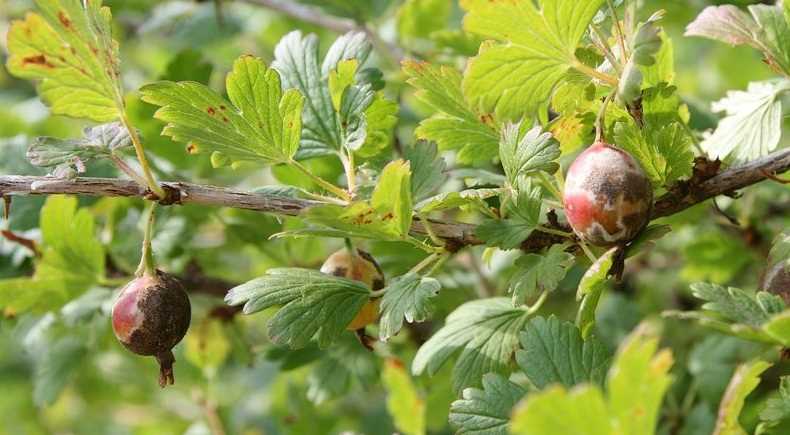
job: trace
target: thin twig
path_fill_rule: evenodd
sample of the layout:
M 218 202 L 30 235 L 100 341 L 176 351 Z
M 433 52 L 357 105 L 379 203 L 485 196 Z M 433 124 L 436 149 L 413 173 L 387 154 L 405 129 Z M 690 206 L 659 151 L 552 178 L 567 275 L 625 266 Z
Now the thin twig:
M 767 174 L 781 174 L 790 170 L 790 149 L 784 149 L 747 164 L 729 169 L 703 181 L 683 189 L 672 189 L 656 201 L 650 219 L 670 216 L 716 196 L 728 194 L 768 179 Z M 244 209 L 287 216 L 297 216 L 307 209 L 324 204 L 317 201 L 292 198 L 269 194 L 258 194 L 211 186 L 178 182 L 166 182 L 161 185 L 171 191 L 180 193 L 178 204 L 194 204 Z M 146 198 L 149 193 L 145 187 L 129 180 L 98 178 L 59 179 L 51 177 L 6 175 L 0 177 L 0 196 L 17 195 L 73 194 L 91 196 L 128 197 Z M 474 235 L 476 225 L 447 221 L 430 220 L 430 226 L 436 236 L 448 242 L 447 250 L 453 252 L 465 246 L 480 245 L 484 242 Z M 551 245 L 567 241 L 567 239 L 536 230 L 521 244 L 524 252 L 537 252 Z M 422 220 L 415 218 L 410 231 L 416 237 L 428 237 L 428 233 Z

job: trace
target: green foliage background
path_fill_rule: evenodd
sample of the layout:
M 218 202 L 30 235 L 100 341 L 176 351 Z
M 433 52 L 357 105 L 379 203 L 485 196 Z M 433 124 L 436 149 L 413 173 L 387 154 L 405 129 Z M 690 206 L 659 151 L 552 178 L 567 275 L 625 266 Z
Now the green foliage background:
M 471 256 L 448 262 L 437 278 L 442 283 L 432 321 L 404 330 L 375 355 L 367 352 L 349 335 L 327 352 L 310 347 L 290 353 L 269 342 L 265 326 L 273 311 L 225 320 L 215 310 L 225 305 L 217 295 L 192 294 L 193 318 L 189 335 L 176 349 L 176 386 L 161 391 L 157 386 L 154 361 L 127 354 L 114 339 L 107 314 L 112 299 L 110 290 L 93 289 L 56 312 L 15 313 L 8 309 L 0 319 L 0 433 L 17 434 L 203 434 L 222 426 L 232 434 L 392 433 L 396 430 L 386 400 L 404 381 L 385 359 L 397 356 L 408 367 L 420 344 L 442 325 L 442 319 L 464 302 L 485 296 L 504 295 L 512 270 L 510 257 L 498 254 L 479 276 L 468 263 L 483 253 L 478 247 Z M 771 182 L 748 189 L 738 201 L 719 197 L 718 205 L 742 224 L 736 228 L 707 203 L 667 219 L 674 229 L 652 249 L 629 261 L 623 282 L 612 286 L 599 306 L 596 334 L 610 351 L 643 319 L 655 318 L 668 309 L 686 310 L 699 306 L 688 285 L 699 280 L 755 290 L 773 237 L 790 225 L 790 189 Z M 240 54 L 251 53 L 271 64 L 275 44 L 294 28 L 318 34 L 324 51 L 338 35 L 256 6 L 229 2 L 223 9 L 223 25 L 218 24 L 212 2 L 121 0 L 105 2 L 113 9 L 115 37 L 120 41 L 126 89 L 133 89 L 157 79 L 194 80 L 222 90 L 224 77 Z M 184 274 L 198 266 L 206 275 L 240 284 L 275 267 L 318 268 L 326 256 L 343 246 L 337 239 L 267 239 L 277 231 L 301 228 L 301 222 L 244 211 L 187 206 L 161 209 L 154 247 L 161 267 Z M 676 362 L 671 371 L 674 380 L 662 409 L 661 434 L 710 434 L 723 393 L 735 366 L 767 351 L 754 343 L 718 334 L 684 320 L 665 319 L 661 345 L 672 349 Z M 700 131 L 714 127 L 717 117 L 709 111 L 710 102 L 722 98 L 727 90 L 747 88 L 747 83 L 772 77 L 755 50 L 681 36 L 685 27 L 711 0 L 648 0 L 642 11 L 667 10 L 662 24 L 673 41 L 679 92 L 691 109 L 691 127 Z M 286 167 L 263 171 L 249 167 L 212 169 L 208 155 L 189 156 L 184 147 L 159 134 L 164 124 L 151 117 L 156 108 L 133 96 L 127 100 L 133 122 L 141 131 L 154 165 L 165 179 L 187 179 L 195 182 L 252 189 L 270 184 L 289 183 L 310 187 L 310 181 Z M 0 174 L 44 174 L 28 164 L 24 156 L 27 145 L 35 136 L 80 137 L 85 123 L 47 113 L 30 82 L 16 79 L 0 68 Z M 139 259 L 141 200 L 79 198 L 79 205 L 91 213 L 110 262 L 120 277 L 131 273 Z M 416 99 L 400 67 L 376 55 L 371 61 L 385 71 L 386 95 L 401 102 L 397 134 L 402 143 L 411 143 L 417 123 L 431 114 L 430 108 Z M 425 421 L 430 434 L 454 433 L 447 422 L 450 405 L 457 397 L 452 387 L 450 366 L 446 365 L 433 377 L 422 375 L 413 379 L 424 403 Z M 331 13 L 359 18 L 388 39 L 397 39 L 395 18 L 401 2 L 335 0 L 318 3 Z M 462 13 L 454 3 L 448 24 L 417 23 L 404 43 L 407 49 L 431 60 L 461 66 L 463 51 L 443 50 L 419 37 L 426 28 L 458 30 Z M 405 273 L 423 253 L 404 243 L 371 242 L 366 245 L 390 278 Z M 746 428 L 755 428 L 758 414 L 788 368 L 787 362 L 773 365 L 746 404 L 741 420 Z M 577 265 L 567 275 L 541 311 L 573 320 L 575 289 L 586 269 Z M 37 239 L 42 197 L 26 197 L 14 198 L 9 229 Z M 31 275 L 32 259 L 28 250 L 0 239 L 0 278 Z M 31 1 L 0 0 L 0 34 L 32 7 Z M 308 161 L 309 169 L 327 179 L 337 179 L 343 171 L 338 162 L 327 158 Z M 113 176 L 109 163 L 90 166 L 88 176 Z M 6 52 L 2 38 L 0 59 L 4 65 Z

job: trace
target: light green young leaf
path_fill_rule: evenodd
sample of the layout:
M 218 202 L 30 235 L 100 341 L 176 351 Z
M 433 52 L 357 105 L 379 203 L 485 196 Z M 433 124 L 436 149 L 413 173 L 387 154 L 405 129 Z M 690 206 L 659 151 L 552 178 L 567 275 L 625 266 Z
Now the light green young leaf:
M 499 156 L 510 184 L 515 186 L 519 177 L 530 175 L 538 171 L 543 171 L 552 174 L 558 170 L 559 165 L 556 161 L 561 155 L 559 144 L 550 133 L 544 133 L 540 127 L 534 127 L 522 136 L 520 124 L 505 124 L 502 129 L 502 137 L 499 149 Z
M 403 61 L 402 66 L 403 72 L 410 78 L 406 81 L 417 89 L 415 96 L 438 113 L 421 122 L 414 134 L 420 138 L 437 142 L 440 150 L 458 150 L 461 163 L 467 164 L 488 162 L 497 156 L 499 138 L 491 119 L 480 115 L 468 107 L 461 90 L 462 75 L 456 70 L 445 66 L 436 66 L 425 62 Z
M 388 394 L 387 401 L 387 408 L 397 429 L 404 435 L 422 435 L 426 433 L 426 403 L 419 395 L 408 373 L 401 362 L 390 358 L 385 364 L 382 376 L 382 382 Z
M 235 163 L 244 161 L 261 162 L 268 164 L 287 163 L 293 158 L 299 146 L 301 126 L 301 116 L 304 99 L 296 90 L 282 92 L 278 72 L 266 67 L 261 59 L 250 56 L 244 56 L 237 59 L 226 80 L 227 93 L 233 106 L 218 94 L 206 86 L 195 82 L 158 82 L 141 88 L 143 100 L 162 107 L 154 114 L 156 118 L 168 123 L 162 133 L 176 141 L 187 142 L 195 152 L 220 153 L 223 158 Z
M 401 237 L 408 235 L 412 220 L 413 206 L 411 191 L 411 173 L 409 161 L 397 160 L 390 163 L 383 169 L 372 195 L 371 204 L 384 221 L 390 221 Z
M 334 109 L 338 111 L 340 110 L 341 100 L 346 89 L 353 85 L 355 81 L 355 77 L 359 66 L 359 61 L 356 59 L 348 59 L 338 63 L 337 68 L 329 73 L 328 84 Z
M 720 405 L 714 435 L 746 435 L 747 433 L 740 425 L 738 420 L 746 398 L 760 382 L 759 375 L 772 365 L 764 361 L 756 360 L 751 362 L 740 365 L 731 379 Z
M 591 385 L 583 385 L 568 391 L 561 386 L 556 385 L 534 394 L 528 395 L 513 411 L 512 424 L 510 433 L 514 435 L 530 435 L 534 434 L 549 435 L 610 435 L 614 432 L 608 417 L 607 407 L 601 390 Z
M 592 332 L 595 321 L 595 313 L 602 294 L 607 287 L 608 283 L 609 272 L 613 264 L 614 255 L 617 248 L 612 248 L 603 255 L 599 257 L 595 263 L 586 271 L 579 284 L 577 291 L 576 299 L 582 301 L 577 314 L 576 324 L 581 332 L 583 338 L 587 339 Z
M 505 373 L 518 346 L 518 334 L 523 328 L 531 315 L 525 310 L 513 307 L 508 298 L 491 298 L 468 302 L 459 307 L 447 317 L 445 325 L 420 347 L 412 363 L 412 371 L 416 376 L 426 372 L 430 375 L 434 375 L 452 355 L 460 352 L 453 370 L 453 389 L 457 392 L 468 386 L 479 386 L 483 375 L 487 373 Z
M 688 25 L 685 36 L 698 36 L 716 40 L 733 45 L 748 45 L 762 52 L 772 67 L 787 74 L 790 70 L 790 25 L 784 17 L 782 7 L 770 5 L 752 5 L 748 7 L 750 15 L 733 5 L 707 6 L 693 22 Z
M 381 302 L 381 313 L 379 333 L 380 339 L 385 341 L 394 336 L 402 329 L 404 318 L 408 323 L 422 322 L 426 320 L 430 314 L 433 306 L 432 298 L 436 296 L 441 288 L 441 284 L 435 279 L 427 277 L 422 277 L 415 273 L 410 272 L 391 281 L 387 287 Z
M 560 384 L 568 388 L 586 382 L 602 387 L 611 358 L 601 342 L 595 337 L 583 339 L 579 330 L 574 324 L 559 320 L 554 315 L 547 319 L 540 317 L 533 318 L 527 325 L 520 337 L 522 350 L 516 352 L 516 361 L 531 383 L 539 389 L 543 389 L 552 384 Z
M 103 246 L 96 236 L 94 228 L 94 217 L 88 209 L 77 209 L 77 199 L 73 197 L 59 196 L 50 196 L 41 211 L 40 221 L 43 243 L 40 247 L 43 256 L 36 264 L 35 272 L 32 278 L 16 278 L 0 280 L 0 306 L 12 308 L 17 311 L 31 310 L 42 311 L 57 308 L 104 280 L 105 272 L 105 260 Z
M 749 84 L 747 91 L 729 91 L 726 97 L 712 105 L 713 111 L 726 113 L 714 132 L 701 143 L 702 149 L 713 159 L 722 159 L 729 158 L 738 162 L 753 160 L 766 155 L 777 148 L 781 137 L 782 104 L 779 97 L 790 89 L 790 80 L 783 80 L 775 82 L 753 82 Z
M 111 34 L 111 11 L 99 0 L 84 2 L 77 0 L 36 0 L 41 14 L 28 14 L 24 21 L 14 21 L 8 33 L 8 50 L 10 55 L 7 64 L 8 70 L 18 77 L 41 80 L 39 91 L 43 99 L 50 104 L 53 113 L 80 118 L 86 118 L 99 122 L 108 122 L 118 119 L 123 111 L 123 93 L 121 88 L 118 47 Z
M 575 51 L 590 22 L 605 1 L 593 0 L 580 3 L 574 0 L 541 0 L 539 10 L 534 1 L 525 0 L 493 3 L 486 0 L 463 0 L 460 5 L 468 12 L 464 20 L 464 30 L 507 43 L 499 44 L 483 44 L 477 57 L 471 60 L 463 79 L 464 94 L 473 106 L 482 113 L 496 113 L 498 118 L 512 121 L 534 114 L 539 106 L 547 101 L 554 87 L 569 69 L 578 64 L 575 55 Z
M 691 140 L 682 125 L 678 122 L 674 122 L 659 129 L 642 130 L 633 123 L 619 122 L 615 125 L 615 142 L 621 147 L 633 155 L 645 170 L 654 186 L 668 186 L 679 179 L 690 176 L 693 163 L 693 154 L 691 150 Z
M 401 40 L 418 39 L 428 39 L 433 32 L 445 29 L 451 10 L 451 0 L 406 0 L 399 9 L 397 15 L 397 21 L 398 35 Z
M 269 335 L 273 342 L 296 349 L 306 347 L 314 337 L 320 347 L 325 348 L 339 337 L 365 303 L 369 300 L 370 290 L 361 282 L 321 273 L 314 270 L 294 268 L 269 269 L 264 276 L 257 278 L 230 290 L 225 298 L 226 303 L 233 306 L 244 304 L 244 314 L 250 314 L 275 306 L 281 307 L 268 323 Z
M 393 131 L 398 121 L 398 115 L 399 107 L 397 103 L 387 99 L 380 93 L 376 93 L 373 98 L 372 102 L 364 112 L 364 116 L 366 127 L 366 139 L 362 146 L 354 151 L 356 155 L 365 158 L 370 158 L 378 155 L 389 148 L 393 140 Z
M 491 373 L 484 375 L 482 382 L 483 389 L 467 388 L 463 390 L 461 399 L 454 401 L 451 406 L 449 418 L 450 423 L 457 431 L 458 435 L 507 435 L 510 424 L 510 412 L 517 402 L 527 394 L 527 390 L 498 374 Z
M 468 207 L 487 208 L 488 206 L 484 200 L 498 195 L 503 191 L 500 189 L 468 189 L 458 192 L 445 192 L 426 199 L 418 204 L 414 207 L 422 213 L 427 213 L 456 208 Z
M 790 310 L 782 312 L 775 315 L 762 326 L 762 330 L 776 342 L 785 347 L 790 347 Z M 785 308 L 784 303 L 781 303 L 780 311 Z M 780 298 L 777 302 L 781 302 Z
M 514 306 L 525 304 L 528 300 L 538 296 L 545 291 L 549 292 L 554 291 L 565 276 L 568 269 L 573 265 L 574 256 L 565 251 L 567 246 L 563 244 L 555 244 L 544 255 L 532 254 L 527 254 L 516 260 L 515 265 L 517 269 L 510 281 L 508 291 L 512 296 Z

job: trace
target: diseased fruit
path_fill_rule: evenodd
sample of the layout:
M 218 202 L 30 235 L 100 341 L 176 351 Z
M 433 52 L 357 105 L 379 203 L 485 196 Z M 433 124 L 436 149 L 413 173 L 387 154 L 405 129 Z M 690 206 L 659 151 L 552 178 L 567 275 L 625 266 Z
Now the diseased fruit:
M 648 223 L 653 200 L 653 193 L 650 181 L 639 163 L 628 152 L 603 142 L 597 142 L 579 155 L 568 170 L 564 192 L 564 205 L 567 218 L 574 231 L 583 241 L 598 246 L 611 246 L 632 240 Z
M 347 278 L 362 282 L 373 290 L 380 290 L 386 285 L 381 269 L 372 256 L 367 252 L 357 249 L 353 255 L 348 249 L 341 249 L 333 254 L 325 261 L 320 270 L 323 273 Z M 348 325 L 346 330 L 359 330 L 376 321 L 379 315 L 379 301 L 378 297 L 367 302 Z
M 191 310 L 189 299 L 181 283 L 173 276 L 157 270 L 155 275 L 146 274 L 129 282 L 121 291 L 113 307 L 112 314 L 112 323 L 114 332 L 119 341 L 129 350 L 140 355 L 156 357 L 160 367 L 159 385 L 163 387 L 174 383 L 173 366 L 175 359 L 171 350 L 185 335 L 190 324 Z
M 764 274 L 761 281 L 760 289 L 782 297 L 786 305 L 790 307 L 790 263 L 784 261 L 775 264 L 769 268 Z

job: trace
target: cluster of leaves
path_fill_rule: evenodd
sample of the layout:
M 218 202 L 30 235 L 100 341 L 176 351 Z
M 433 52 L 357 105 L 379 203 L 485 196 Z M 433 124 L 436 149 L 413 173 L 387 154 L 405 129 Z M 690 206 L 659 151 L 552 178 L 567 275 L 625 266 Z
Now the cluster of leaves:
M 621 22 L 612 2 L 563 0 L 517 1 L 460 0 L 464 30 L 443 30 L 453 11 L 445 0 L 406 0 L 396 17 L 400 41 L 417 52 L 438 49 L 473 56 L 463 72 L 440 60 L 402 62 L 401 72 L 424 116 L 414 127 L 415 143 L 402 146 L 399 158 L 392 158 L 400 108 L 384 91 L 384 73 L 372 65 L 369 32 L 352 31 L 336 39 L 321 60 L 318 35 L 292 31 L 276 43 L 271 64 L 250 54 L 236 58 L 224 80 L 224 95 L 209 85 L 210 67 L 201 81 L 183 80 L 176 71 L 140 89 L 140 104 L 148 103 L 164 137 L 185 145 L 189 154 L 204 154 L 213 168 L 229 167 L 238 171 L 268 167 L 277 179 L 295 175 L 311 183 L 263 187 L 264 193 L 313 199 L 314 205 L 286 224 L 232 216 L 224 223 L 228 240 L 237 224 L 244 239 L 252 232 L 288 253 L 298 243 L 306 257 L 318 237 L 393 244 L 407 256 L 385 288 L 373 291 L 360 282 L 317 272 L 310 261 L 274 261 L 235 276 L 240 281 L 259 276 L 229 290 L 224 301 L 266 320 L 267 360 L 286 373 L 309 367 L 306 396 L 315 404 L 343 395 L 354 383 L 368 387 L 380 379 L 389 395 L 386 406 L 397 429 L 406 434 L 424 434 L 430 424 L 430 400 L 398 359 L 388 358 L 381 369 L 375 355 L 364 350 L 346 328 L 371 298 L 381 298 L 377 333 L 387 353 L 403 345 L 405 325 L 435 320 L 441 288 L 456 284 L 441 268 L 456 251 L 433 233 L 430 216 L 466 213 L 476 221 L 474 233 L 486 247 L 485 258 L 506 257 L 510 273 L 502 280 L 509 296 L 491 294 L 447 308 L 443 323 L 414 352 L 410 374 L 435 376 L 452 360 L 448 395 L 461 398 L 449 404 L 449 421 L 461 433 L 653 433 L 670 383 L 671 352 L 658 349 L 658 333 L 648 326 L 639 327 L 613 352 L 601 335 L 599 308 L 610 286 L 610 270 L 627 255 L 621 248 L 592 250 L 578 242 L 556 218 L 562 202 L 562 168 L 595 130 L 636 157 L 659 192 L 692 175 L 694 137 L 689 111 L 676 92 L 672 43 L 660 27 L 663 12 L 638 23 L 635 1 L 627 5 Z M 122 152 L 134 145 L 141 166 L 148 171 L 121 84 L 117 43 L 111 37 L 111 12 L 98 1 L 37 0 L 39 12 L 10 27 L 8 71 L 19 77 L 40 80 L 39 93 L 55 113 L 100 122 L 78 139 L 39 138 L 28 148 L 28 160 L 59 178 L 74 178 L 93 160 L 106 159 L 140 182 Z M 128 272 L 129 264 L 107 264 L 127 245 L 96 240 L 96 212 L 112 233 L 129 229 L 129 205 L 80 207 L 75 198 L 51 197 L 40 212 L 41 241 L 32 276 L 0 279 L 0 305 L 9 313 L 105 313 L 112 266 Z M 727 114 L 714 133 L 699 144 L 708 157 L 744 161 L 764 156 L 778 146 L 781 130 L 781 97 L 790 86 L 785 78 L 751 84 L 747 92 L 734 92 L 713 107 Z M 691 289 L 705 303 L 699 311 L 669 313 L 741 338 L 776 347 L 790 347 L 790 313 L 779 296 L 701 282 Z M 776 73 L 790 76 L 788 6 L 750 6 L 750 15 L 733 6 L 709 7 L 688 27 L 688 34 L 756 47 Z M 53 402 L 89 346 L 65 333 L 45 339 L 48 357 L 35 361 L 37 403 Z M 186 338 L 187 359 L 211 379 L 232 351 L 226 327 L 208 317 Z M 770 363 L 755 360 L 738 368 L 724 396 L 716 425 L 718 433 L 740 433 L 740 409 Z M 575 323 L 538 315 L 549 298 L 560 298 L 562 284 L 571 277 L 578 302 Z M 790 414 L 790 382 L 784 377 L 780 393 L 765 405 L 759 430 L 770 431 Z M 387 9 L 385 0 L 367 8 L 335 0 L 317 5 L 335 14 L 366 20 Z M 515 251 L 538 231 L 564 240 L 542 251 L 518 255 Z M 169 248 L 177 252 L 177 239 L 210 219 L 202 215 L 174 223 Z M 650 226 L 628 249 L 633 256 L 668 232 L 667 226 Z M 448 187 L 447 155 L 465 171 L 451 181 L 466 182 L 465 188 Z M 187 260 L 160 246 L 157 252 L 185 271 Z M 343 167 L 326 178 L 313 169 L 325 161 Z M 771 257 L 787 258 L 790 244 L 780 238 Z M 412 232 L 418 219 L 422 233 Z

